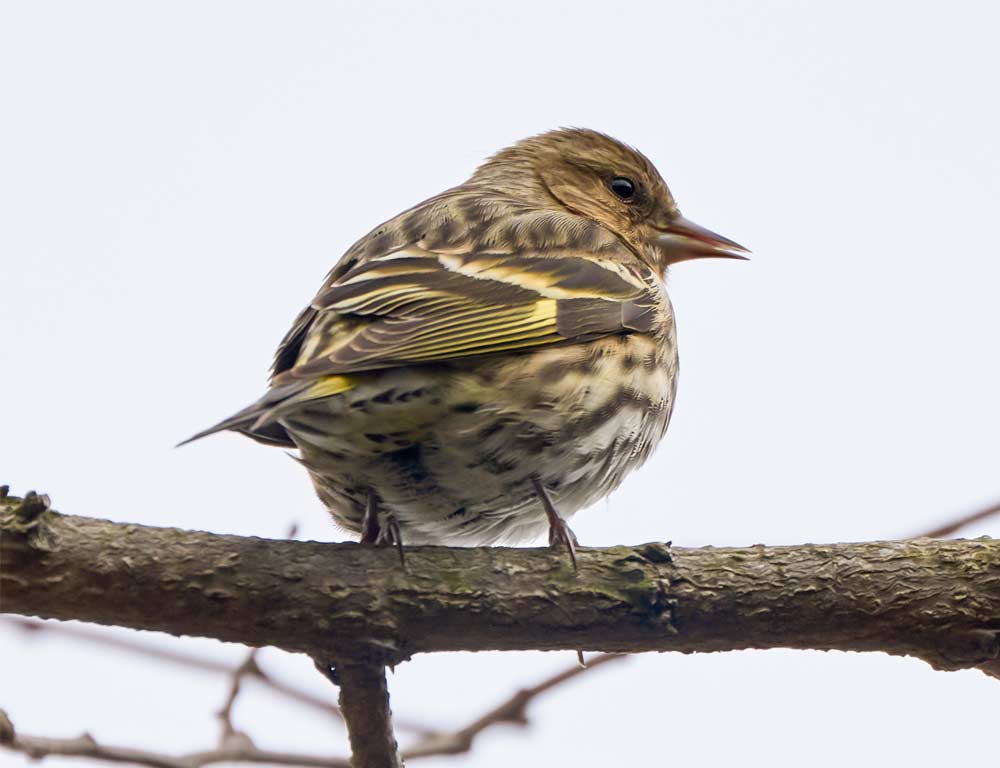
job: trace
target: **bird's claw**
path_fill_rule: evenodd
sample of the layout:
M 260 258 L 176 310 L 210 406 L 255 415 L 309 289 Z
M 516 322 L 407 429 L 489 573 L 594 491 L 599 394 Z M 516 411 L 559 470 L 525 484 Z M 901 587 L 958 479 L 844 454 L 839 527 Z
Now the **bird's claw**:
M 576 555 L 576 550 L 578 543 L 575 535 L 566 523 L 561 517 L 556 516 L 554 519 L 550 519 L 549 538 L 549 546 L 554 549 L 565 547 L 568 551 L 574 570 L 578 570 L 578 565 Z
M 565 547 L 568 551 L 574 571 L 578 570 L 576 551 L 578 544 L 576 537 L 565 521 L 558 513 L 541 481 L 536 475 L 531 478 L 536 492 L 541 502 L 549 524 L 549 545 L 553 548 Z
M 406 565 L 400 527 L 397 520 L 394 515 L 389 515 L 384 518 L 382 525 L 379 528 L 374 542 L 375 546 L 396 546 L 399 555 L 401 566 L 405 569 Z
M 377 546 L 395 546 L 398 550 L 401 566 L 405 569 L 405 560 L 400 527 L 395 516 L 391 514 L 384 516 L 380 522 L 377 497 L 374 492 L 369 491 L 366 500 L 366 504 L 361 526 L 361 543 Z

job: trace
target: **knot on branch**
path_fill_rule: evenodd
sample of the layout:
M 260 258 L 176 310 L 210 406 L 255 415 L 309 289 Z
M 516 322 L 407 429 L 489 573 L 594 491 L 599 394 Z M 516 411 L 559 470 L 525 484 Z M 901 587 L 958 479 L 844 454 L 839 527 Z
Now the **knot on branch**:
M 2 485 L 0 489 L 0 503 L 5 511 L 13 515 L 15 521 L 25 530 L 29 530 L 36 525 L 42 514 L 51 508 L 51 501 L 48 495 L 38 493 L 30 490 L 23 498 L 9 495 L 9 485 Z
M 654 567 L 673 564 L 673 556 L 670 550 L 671 542 L 659 543 L 654 542 L 627 549 L 625 554 L 614 561 L 614 570 L 624 582 L 621 592 L 626 597 L 641 625 L 671 634 L 677 634 L 674 618 L 677 601 L 671 594 L 671 585 L 668 569 Z
M 0 489 L 0 519 L 6 532 L 22 536 L 30 548 L 45 548 L 39 534 L 43 529 L 44 514 L 51 509 L 51 501 L 49 495 L 28 491 L 23 498 L 10 495 L 8 485 L 2 485 Z
M 981 628 L 960 632 L 948 632 L 942 641 L 939 659 L 929 659 L 934 668 L 946 671 L 973 667 L 993 667 L 1000 668 L 1000 629 Z
M 654 564 L 673 564 L 673 556 L 671 551 L 672 541 L 662 542 L 652 542 L 636 547 L 635 550 L 638 553 L 647 561 Z

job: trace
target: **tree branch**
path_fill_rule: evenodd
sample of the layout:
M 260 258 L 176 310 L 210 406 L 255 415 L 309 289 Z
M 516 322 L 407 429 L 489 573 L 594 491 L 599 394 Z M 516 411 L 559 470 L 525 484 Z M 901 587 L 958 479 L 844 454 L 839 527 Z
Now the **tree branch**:
M 364 660 L 340 663 L 335 668 L 317 659 L 316 667 L 334 683 L 340 687 L 340 707 L 346 723 L 352 751 L 351 768 L 401 768 L 401 762 L 394 734 L 384 665 L 378 661 Z
M 270 645 L 343 664 L 352 662 L 392 663 L 419 652 L 461 650 L 714 651 L 776 647 L 883 652 L 920 657 L 939 669 L 977 668 L 1000 677 L 1000 540 L 909 541 L 787 547 L 673 549 L 661 544 L 581 550 L 575 574 L 561 554 L 539 549 L 419 547 L 407 549 L 407 571 L 401 571 L 395 552 L 358 545 L 266 540 L 114 523 L 54 513 L 37 497 L 0 499 L 2 611 L 204 636 L 256 646 Z

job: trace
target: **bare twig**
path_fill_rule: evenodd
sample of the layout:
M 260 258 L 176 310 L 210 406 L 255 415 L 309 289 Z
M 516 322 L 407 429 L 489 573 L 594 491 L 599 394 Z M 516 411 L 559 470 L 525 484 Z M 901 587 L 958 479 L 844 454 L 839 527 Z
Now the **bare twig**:
M 352 768 L 347 758 L 318 756 L 259 749 L 249 745 L 234 745 L 206 751 L 175 756 L 148 750 L 102 744 L 88 734 L 73 738 L 50 738 L 18 734 L 6 714 L 0 709 L 0 745 L 21 753 L 33 759 L 40 759 L 50 756 L 86 757 L 105 762 L 134 764 L 156 768 L 201 768 L 215 763 L 230 762 L 262 763 L 299 768 Z
M 45 632 L 103 645 L 146 657 L 212 673 L 232 674 L 234 669 L 231 663 L 212 659 L 206 657 L 156 646 L 107 632 L 69 624 L 29 619 L 11 616 L 0 616 L 0 626 L 5 625 L 27 632 Z M 291 700 L 309 707 L 342 721 L 340 710 L 333 702 L 293 686 L 275 677 L 258 663 L 252 677 L 280 695 Z M 410 729 L 419 732 L 427 732 L 427 728 L 409 723 Z M 397 727 L 406 728 L 407 724 L 397 723 Z
M 0 744 L 35 759 L 56 755 L 86 757 L 105 762 L 131 763 L 157 768 L 198 768 L 220 762 L 268 763 L 296 768 L 345 768 L 350 764 L 345 758 L 310 755 L 258 749 L 249 741 L 225 740 L 217 749 L 174 756 L 147 750 L 101 744 L 88 734 L 73 738 L 48 738 L 16 734 L 5 713 L 0 709 Z M 403 753 L 406 760 L 438 755 L 468 752 L 479 733 L 500 723 L 526 724 L 527 705 L 537 697 L 594 668 L 626 656 L 622 654 L 600 654 L 589 660 L 587 668 L 573 666 L 530 687 L 520 690 L 464 727 L 452 732 L 438 733 L 428 737 Z M 328 672 L 331 676 L 343 682 L 339 673 Z M 230 707 L 234 697 L 231 693 L 227 703 Z M 366 766 L 380 763 L 361 763 Z
M 241 690 L 243 679 L 249 676 L 256 676 L 259 671 L 256 661 L 258 649 L 254 648 L 250 650 L 244 661 L 231 672 L 231 683 L 225 700 L 217 715 L 221 722 L 220 748 L 224 748 L 238 744 L 242 746 L 254 746 L 248 734 L 235 728 L 232 719 L 233 708 Z
M 260 681 L 273 690 L 292 700 L 329 715 L 342 722 L 343 717 L 338 706 L 332 702 L 308 692 L 294 687 L 287 683 L 275 678 L 258 664 L 256 672 L 255 679 Z M 425 730 L 419 726 L 399 723 L 399 727 L 407 727 L 417 731 Z
M 476 737 L 489 727 L 502 723 L 510 723 L 523 726 L 527 724 L 526 707 L 536 697 L 586 672 L 606 663 L 625 658 L 625 654 L 604 653 L 591 658 L 584 667 L 578 664 L 550 677 L 531 687 L 519 690 L 507 699 L 461 729 L 432 735 L 410 748 L 403 750 L 405 760 L 434 755 L 465 753 L 470 750 Z
M 157 646 L 101 630 L 53 621 L 44 621 L 13 616 L 0 616 L 0 626 L 6 626 L 29 633 L 49 633 L 91 643 L 99 644 L 138 655 L 203 671 L 231 675 L 235 670 L 231 663 Z M 313 709 L 343 722 L 343 717 L 338 706 L 331 701 L 276 678 L 255 658 L 254 668 L 246 678 L 260 683 L 285 698 Z M 426 736 L 435 733 L 434 729 L 422 723 L 406 718 L 393 718 L 396 729 Z
M 961 529 L 976 522 L 980 522 L 992 516 L 1000 514 L 1000 500 L 992 504 L 968 514 L 958 517 L 927 532 L 922 533 L 915 537 L 942 538 L 949 537 Z
M 36 633 L 53 634 L 90 643 L 97 643 L 107 647 L 166 662 L 186 666 L 199 671 L 227 674 L 232 671 L 231 663 L 197 655 L 165 648 L 103 630 L 58 622 L 30 619 L 7 615 L 0 617 L 0 626 L 6 626 L 30 634 Z

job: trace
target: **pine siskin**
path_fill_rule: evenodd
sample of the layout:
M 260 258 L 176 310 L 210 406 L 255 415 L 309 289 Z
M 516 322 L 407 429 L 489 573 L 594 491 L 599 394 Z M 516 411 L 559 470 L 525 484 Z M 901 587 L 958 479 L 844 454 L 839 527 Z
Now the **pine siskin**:
M 562 519 L 606 495 L 649 456 L 667 428 L 674 400 L 678 363 L 673 311 L 662 280 L 669 264 L 702 257 L 741 258 L 746 249 L 683 218 L 662 178 L 647 157 L 611 138 L 590 130 L 571 129 L 528 138 L 495 154 L 465 182 L 394 217 L 357 241 L 333 268 L 315 299 L 301 313 L 277 350 L 270 390 L 257 402 L 192 439 L 223 430 L 235 430 L 267 444 L 297 448 L 321 499 L 340 525 L 370 543 L 447 543 L 473 545 L 522 540 L 549 530 L 550 543 L 573 547 L 575 539 Z

